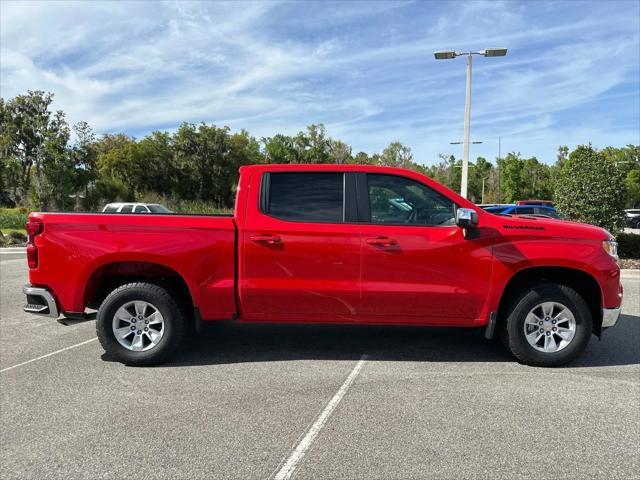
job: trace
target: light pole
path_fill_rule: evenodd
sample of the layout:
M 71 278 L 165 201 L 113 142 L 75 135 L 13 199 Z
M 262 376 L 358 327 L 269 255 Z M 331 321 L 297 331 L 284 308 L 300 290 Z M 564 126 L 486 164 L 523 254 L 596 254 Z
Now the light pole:
M 435 52 L 434 55 L 436 60 L 452 59 L 459 56 L 467 56 L 466 94 L 464 132 L 462 176 L 461 185 L 461 196 L 467 197 L 468 174 L 470 126 L 471 79 L 472 73 L 472 55 L 481 55 L 488 57 L 505 56 L 507 52 L 507 48 L 488 48 L 480 51 L 459 52 L 452 50 Z

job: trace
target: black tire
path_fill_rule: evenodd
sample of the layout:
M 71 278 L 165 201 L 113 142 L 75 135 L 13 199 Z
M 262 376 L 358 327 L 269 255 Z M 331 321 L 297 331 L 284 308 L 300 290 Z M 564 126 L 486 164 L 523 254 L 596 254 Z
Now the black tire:
M 111 292 L 100 305 L 97 316 L 96 329 L 98 338 L 103 348 L 112 359 L 133 366 L 152 365 L 164 362 L 172 355 L 179 346 L 183 338 L 185 321 L 183 313 L 174 298 L 162 287 L 154 284 L 141 282 L 127 284 L 119 287 Z M 127 303 L 136 300 L 146 301 L 156 307 L 164 319 L 164 333 L 156 346 L 144 351 L 132 351 L 121 345 L 115 337 L 112 326 L 114 316 L 118 309 Z
M 584 350 L 590 339 L 592 332 L 592 317 L 591 312 L 585 301 L 576 291 L 569 287 L 551 282 L 540 282 L 520 292 L 507 308 L 502 333 L 502 339 L 506 346 L 521 363 L 533 366 L 550 367 L 563 365 L 573 360 Z M 543 302 L 556 302 L 563 305 L 569 309 L 573 315 L 576 323 L 575 334 L 570 343 L 560 350 L 555 352 L 543 352 L 535 349 L 526 339 L 524 326 L 526 317 L 531 310 Z

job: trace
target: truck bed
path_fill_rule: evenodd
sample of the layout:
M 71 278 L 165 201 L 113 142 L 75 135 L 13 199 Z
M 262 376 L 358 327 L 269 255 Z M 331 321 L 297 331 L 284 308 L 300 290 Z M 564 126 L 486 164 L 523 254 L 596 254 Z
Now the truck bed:
M 233 215 L 124 214 L 102 213 L 31 213 L 30 220 L 43 222 L 43 234 L 35 237 L 38 254 L 38 268 L 30 270 L 31 285 L 47 287 L 54 291 L 62 313 L 81 314 L 85 305 L 92 306 L 93 298 L 100 298 L 100 291 L 108 281 L 109 275 L 125 273 L 133 278 L 144 278 L 148 265 L 154 264 L 154 275 L 158 275 L 158 268 L 164 269 L 161 274 L 169 277 L 174 276 L 182 278 L 201 316 L 206 319 L 230 319 L 236 311 L 234 286 L 235 268 L 235 245 L 236 227 Z

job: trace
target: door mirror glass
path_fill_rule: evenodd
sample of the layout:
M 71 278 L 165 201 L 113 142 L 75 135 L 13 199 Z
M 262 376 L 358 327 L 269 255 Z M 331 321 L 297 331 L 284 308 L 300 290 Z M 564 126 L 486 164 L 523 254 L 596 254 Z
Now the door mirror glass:
M 474 227 L 478 225 L 478 215 L 476 211 L 472 209 L 466 208 L 458 208 L 456 215 L 456 224 L 461 227 L 466 228 Z

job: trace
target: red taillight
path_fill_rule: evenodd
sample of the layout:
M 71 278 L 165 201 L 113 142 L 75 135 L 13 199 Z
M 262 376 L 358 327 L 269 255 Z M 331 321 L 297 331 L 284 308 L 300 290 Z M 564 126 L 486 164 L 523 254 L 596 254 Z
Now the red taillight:
M 37 220 L 29 220 L 25 227 L 26 229 L 27 234 L 31 237 L 32 237 L 39 234 L 43 231 L 43 223 Z M 30 238 L 31 242 L 32 238 Z
M 30 269 L 34 269 L 38 267 L 38 252 L 37 247 L 34 242 L 35 236 L 43 232 L 43 225 L 41 221 L 35 220 L 30 219 L 26 225 L 26 229 L 28 236 L 27 255 L 28 265 Z
M 29 243 L 27 246 L 27 255 L 28 265 L 30 269 L 36 269 L 38 266 L 38 253 L 37 248 L 33 243 Z

